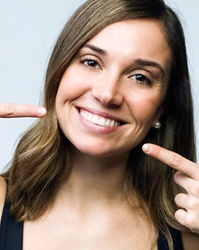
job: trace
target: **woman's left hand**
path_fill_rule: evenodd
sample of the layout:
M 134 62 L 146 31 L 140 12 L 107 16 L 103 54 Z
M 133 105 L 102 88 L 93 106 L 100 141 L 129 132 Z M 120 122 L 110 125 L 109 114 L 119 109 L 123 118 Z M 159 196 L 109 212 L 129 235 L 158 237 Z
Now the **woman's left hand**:
M 178 154 L 153 144 L 147 144 L 143 145 L 143 152 L 161 161 L 167 165 L 178 171 L 174 174 L 174 181 L 180 186 L 185 189 L 187 193 L 180 193 L 176 195 L 175 200 L 176 203 L 179 208 L 180 209 L 176 211 L 175 216 L 178 222 L 184 226 L 188 228 L 195 233 L 199 233 L 199 165 L 195 163 L 190 161 Z

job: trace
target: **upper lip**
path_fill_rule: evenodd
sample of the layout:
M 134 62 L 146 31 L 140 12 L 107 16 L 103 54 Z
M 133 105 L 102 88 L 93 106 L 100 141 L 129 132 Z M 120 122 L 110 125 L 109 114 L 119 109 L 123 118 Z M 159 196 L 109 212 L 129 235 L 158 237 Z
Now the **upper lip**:
M 128 123 L 126 121 L 120 118 L 118 118 L 118 117 L 103 111 L 96 110 L 94 109 L 81 107 L 77 107 L 78 110 L 83 110 L 93 114 L 94 115 L 101 116 L 101 117 L 113 120 L 117 122 L 120 122 L 122 124 Z

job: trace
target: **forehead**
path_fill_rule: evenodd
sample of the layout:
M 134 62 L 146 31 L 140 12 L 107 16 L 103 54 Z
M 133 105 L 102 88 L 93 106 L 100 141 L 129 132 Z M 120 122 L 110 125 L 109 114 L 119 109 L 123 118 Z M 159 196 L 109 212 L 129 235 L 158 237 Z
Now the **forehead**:
M 152 60 L 156 60 L 163 64 L 166 63 L 166 64 L 171 63 L 171 50 L 168 44 L 161 24 L 159 21 L 150 19 L 144 19 L 140 20 L 128 20 L 115 23 L 110 25 L 106 27 L 91 39 L 87 42 L 105 50 L 109 53 L 119 56 L 123 55 L 127 57 L 130 56 L 135 56 L 139 58 L 143 58 Z

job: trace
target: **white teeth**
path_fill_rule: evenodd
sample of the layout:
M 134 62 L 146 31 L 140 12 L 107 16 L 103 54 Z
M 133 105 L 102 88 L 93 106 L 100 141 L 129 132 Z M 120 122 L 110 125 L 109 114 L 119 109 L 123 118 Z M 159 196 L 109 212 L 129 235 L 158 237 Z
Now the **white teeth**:
M 90 122 L 101 126 L 108 127 L 112 127 L 119 126 L 120 124 L 119 122 L 109 119 L 108 119 L 95 115 L 83 110 L 82 111 L 81 109 L 80 114 L 85 120 L 90 121 Z
M 98 124 L 102 126 L 104 126 L 106 124 L 106 120 L 103 118 L 101 118 L 98 120 Z
M 111 121 L 110 125 L 112 128 L 115 124 L 113 121 Z
M 97 116 L 93 116 L 93 118 L 90 114 L 91 118 L 89 117 L 91 119 L 87 119 L 88 120 L 92 122 L 93 123 L 97 124 L 98 122 L 98 117 Z M 85 118 L 86 120 L 86 116 Z

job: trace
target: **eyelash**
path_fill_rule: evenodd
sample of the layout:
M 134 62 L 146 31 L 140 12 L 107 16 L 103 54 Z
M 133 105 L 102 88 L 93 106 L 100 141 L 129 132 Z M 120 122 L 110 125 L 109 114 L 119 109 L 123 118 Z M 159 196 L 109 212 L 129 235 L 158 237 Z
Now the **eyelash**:
M 151 86 L 152 86 L 152 81 L 150 80 L 144 75 L 140 73 L 138 73 L 133 75 L 129 78 L 135 80 L 137 82 L 142 85 Z M 85 58 L 80 61 L 80 62 L 83 66 L 87 67 L 92 70 L 100 67 L 97 61 L 91 58 Z M 136 77 L 137 77 L 141 78 L 139 77 L 143 78 L 141 80 L 137 79 L 133 79 Z M 89 65 L 89 63 L 95 64 L 93 65 Z
M 136 74 L 130 77 L 130 78 L 137 77 L 141 78 L 139 77 L 143 78 L 141 80 L 137 79 L 133 79 L 137 82 L 138 82 L 143 85 L 152 86 L 152 81 L 147 78 L 147 77 L 140 73 Z
M 91 69 L 97 69 L 95 68 L 99 67 L 99 65 L 97 61 L 93 59 L 89 58 L 85 58 L 81 60 L 80 63 L 86 67 L 90 68 Z M 92 66 L 94 65 L 89 65 L 90 62 L 91 64 L 91 62 L 96 65 Z

